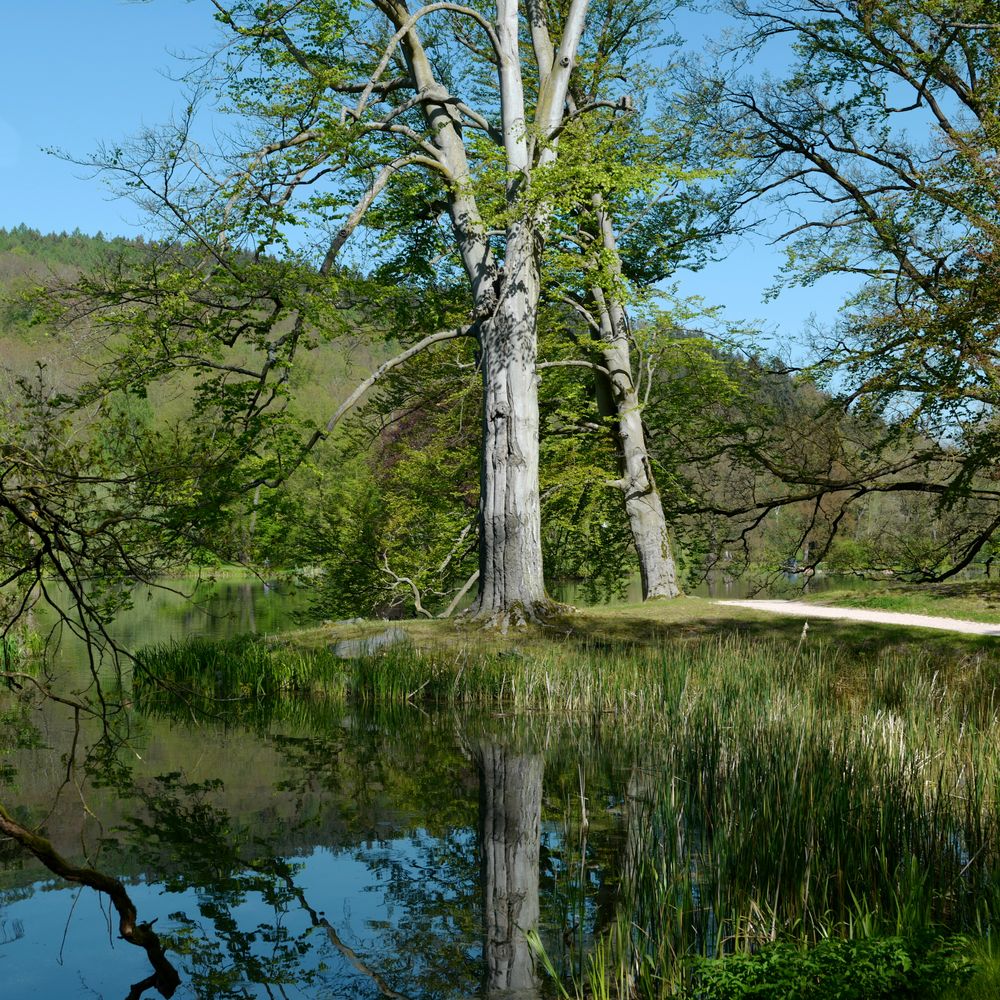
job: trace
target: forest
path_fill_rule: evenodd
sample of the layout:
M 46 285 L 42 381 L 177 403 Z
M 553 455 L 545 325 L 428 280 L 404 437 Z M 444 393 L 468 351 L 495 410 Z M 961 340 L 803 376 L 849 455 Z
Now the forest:
M 916 622 L 887 627 L 782 620 L 685 595 L 876 587 L 867 606 L 949 612 L 996 623 L 998 337 L 997 10 L 985 1 L 718 1 L 716 44 L 700 52 L 683 36 L 684 7 L 655 0 L 513 0 L 409 6 L 401 0 L 207 0 L 224 44 L 184 70 L 182 113 L 76 160 L 143 213 L 143 237 L 0 228 L 0 743 L 9 759 L 1 792 L 0 916 L 25 863 L 102 894 L 153 970 L 128 995 L 267 996 L 290 982 L 305 996 L 822 997 L 990 997 L 1000 975 L 992 918 L 1000 909 L 1000 760 L 994 747 L 1000 661 L 989 638 L 927 637 Z M 678 277 L 726 257 L 740 241 L 780 246 L 785 262 L 770 292 L 850 279 L 837 314 L 813 319 L 809 344 L 777 344 L 715 302 L 680 295 Z M 363 857 L 395 889 L 359 936 L 350 944 L 296 858 L 411 840 L 415 855 Z M 196 775 L 169 727 L 192 722 L 211 759 L 233 729 L 274 787 L 252 791 L 225 768 Z M 138 920 L 135 889 L 146 882 L 199 897 L 199 921 L 174 911 L 157 930 Z M 305 923 L 236 931 L 248 899 Z M 441 858 L 441 896 L 421 895 L 409 864 Z M 244 589 L 204 632 L 190 610 L 214 607 L 227 580 Z M 407 781 L 397 733 L 412 732 L 422 779 Z M 77 821 L 44 799 L 72 787 L 83 805 Z M 455 953 L 444 970 L 420 949 L 450 936 Z M 273 630 L 256 619 L 273 593 L 286 601 Z M 459 797 L 437 801 L 442 771 Z M 143 759 L 178 758 L 159 774 Z M 309 813 L 315 828 L 283 827 Z

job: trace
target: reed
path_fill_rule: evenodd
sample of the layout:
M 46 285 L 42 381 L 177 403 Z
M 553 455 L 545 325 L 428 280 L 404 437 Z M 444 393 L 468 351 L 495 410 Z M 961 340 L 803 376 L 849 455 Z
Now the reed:
M 595 939 L 585 960 L 549 962 L 571 972 L 560 979 L 565 996 L 657 998 L 684 994 L 713 997 L 702 961 L 734 954 L 776 956 L 775 961 L 856 965 L 858 954 L 835 942 L 893 942 L 928 997 L 967 974 L 967 963 L 951 960 L 967 934 L 978 941 L 991 941 L 1000 915 L 1000 663 L 987 651 L 937 660 L 916 646 L 849 658 L 832 649 L 731 637 L 650 647 L 603 643 L 566 653 L 554 647 L 529 654 L 495 649 L 423 652 L 404 645 L 367 658 L 341 661 L 328 652 L 307 654 L 248 641 L 163 647 L 143 652 L 134 681 L 137 701 L 149 707 L 178 690 L 204 704 L 274 705 L 292 693 L 375 707 L 411 703 L 488 708 L 553 717 L 571 714 L 631 736 L 633 761 L 620 805 L 626 854 L 615 919 Z M 754 965 L 728 967 L 749 978 L 759 971 Z M 937 964 L 915 962 L 916 953 L 939 956 Z

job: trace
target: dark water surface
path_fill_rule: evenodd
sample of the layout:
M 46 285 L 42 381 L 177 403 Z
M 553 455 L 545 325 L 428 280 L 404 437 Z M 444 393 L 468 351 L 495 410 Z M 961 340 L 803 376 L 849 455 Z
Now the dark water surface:
M 80 862 L 85 852 L 100 869 L 126 880 L 141 920 L 154 920 L 183 981 L 176 996 L 471 997 L 512 986 L 534 996 L 531 960 L 519 927 L 540 923 L 557 955 L 563 948 L 557 931 L 576 922 L 587 935 L 614 898 L 614 875 L 624 844 L 619 776 L 611 760 L 576 767 L 579 733 L 543 724 L 427 715 L 415 710 L 382 717 L 316 715 L 311 726 L 275 722 L 266 733 L 145 719 L 137 724 L 132 748 L 139 756 L 131 780 L 116 787 L 84 790 L 91 816 L 84 812 L 75 789 L 64 788 L 45 827 L 60 852 Z M 144 953 L 119 940 L 105 899 L 52 878 L 30 859 L 19 859 L 0 880 L 0 970 L 3 997 L 122 997 L 150 972 Z M 39 768 L 21 781 L 21 815 L 36 821 L 49 810 L 62 775 L 39 760 Z M 580 841 L 580 783 L 590 811 L 590 845 Z

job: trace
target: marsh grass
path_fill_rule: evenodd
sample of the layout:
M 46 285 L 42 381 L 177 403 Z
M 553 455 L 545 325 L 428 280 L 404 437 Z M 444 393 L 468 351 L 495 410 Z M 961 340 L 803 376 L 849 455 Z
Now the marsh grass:
M 967 981 L 957 984 L 943 993 L 943 1000 L 993 1000 L 1000 995 L 1000 949 L 995 934 L 970 942 L 965 954 L 972 964 L 972 974 Z
M 741 953 L 774 955 L 782 942 L 803 946 L 829 941 L 895 940 L 910 971 L 896 985 L 847 987 L 844 981 L 826 983 L 831 996 L 937 996 L 948 983 L 967 979 L 969 962 L 949 958 L 966 943 L 949 936 L 962 931 L 978 937 L 991 934 L 1000 911 L 1000 792 L 996 662 L 979 654 L 945 663 L 912 647 L 850 662 L 832 652 L 778 657 L 774 649 L 730 643 L 687 648 L 681 663 L 665 655 L 661 705 L 654 720 L 637 714 L 634 721 L 657 732 L 629 779 L 625 808 L 629 852 L 617 921 L 598 940 L 570 996 L 664 997 L 694 990 L 693 996 L 825 996 L 822 992 L 755 992 L 750 981 L 760 968 L 736 966 L 729 994 L 698 986 L 699 968 L 691 959 Z M 969 995 L 996 973 L 996 960 L 977 973 Z M 942 959 L 935 964 L 910 959 L 928 949 Z M 802 970 L 819 958 L 803 952 Z M 835 975 L 833 958 L 823 974 Z
M 898 940 L 904 950 L 915 941 L 964 933 L 988 941 L 1000 915 L 1000 661 L 989 651 L 969 648 L 947 659 L 912 643 L 859 656 L 831 648 L 732 636 L 651 646 L 604 642 L 531 653 L 473 648 L 424 652 L 406 644 L 356 661 L 242 640 L 226 644 L 190 643 L 146 650 L 133 683 L 138 704 L 154 711 L 178 690 L 208 709 L 226 700 L 246 708 L 302 701 L 287 694 L 309 695 L 314 702 L 382 706 L 413 704 L 498 709 L 511 716 L 586 717 L 597 732 L 612 726 L 632 747 L 621 807 L 625 852 L 616 917 L 572 968 L 567 995 L 665 997 L 696 988 L 699 958 L 765 953 L 783 943 L 803 947 L 825 941 Z M 956 964 L 954 981 L 965 975 L 965 965 Z

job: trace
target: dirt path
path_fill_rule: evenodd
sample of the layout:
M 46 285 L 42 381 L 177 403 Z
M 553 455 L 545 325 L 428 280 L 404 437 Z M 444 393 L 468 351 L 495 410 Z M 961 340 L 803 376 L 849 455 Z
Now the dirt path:
M 713 602 L 720 605 L 738 606 L 771 613 L 788 615 L 810 619 L 837 619 L 945 630 L 977 635 L 1000 636 L 1000 624 L 984 623 L 952 618 L 864 609 L 846 608 L 784 600 L 729 600 Z

